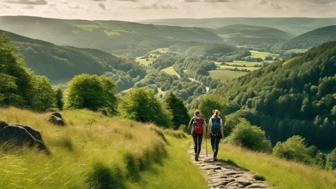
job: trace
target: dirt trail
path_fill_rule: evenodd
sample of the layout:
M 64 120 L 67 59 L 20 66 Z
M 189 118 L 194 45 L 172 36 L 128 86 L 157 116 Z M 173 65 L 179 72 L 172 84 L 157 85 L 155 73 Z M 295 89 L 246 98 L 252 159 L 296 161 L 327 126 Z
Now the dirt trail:
M 201 153 L 199 162 L 194 161 L 194 153 L 193 148 L 190 148 L 189 153 L 192 159 L 193 163 L 197 165 L 204 173 L 209 185 L 209 189 L 239 189 L 243 188 L 258 189 L 270 189 L 265 181 L 261 180 L 257 180 L 255 176 L 248 172 L 238 167 L 220 160 L 216 162 L 212 161 L 212 154 L 210 154 L 206 157 L 205 153 Z

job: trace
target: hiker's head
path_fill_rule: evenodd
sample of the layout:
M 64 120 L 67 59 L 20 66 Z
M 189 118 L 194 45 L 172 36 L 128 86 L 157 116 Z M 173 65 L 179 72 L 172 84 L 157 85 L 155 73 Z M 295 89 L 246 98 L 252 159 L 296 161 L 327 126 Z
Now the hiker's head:
M 200 111 L 196 110 L 194 114 L 196 116 L 200 116 Z
M 213 116 L 216 117 L 218 117 L 220 114 L 219 110 L 217 109 L 216 108 L 213 112 Z

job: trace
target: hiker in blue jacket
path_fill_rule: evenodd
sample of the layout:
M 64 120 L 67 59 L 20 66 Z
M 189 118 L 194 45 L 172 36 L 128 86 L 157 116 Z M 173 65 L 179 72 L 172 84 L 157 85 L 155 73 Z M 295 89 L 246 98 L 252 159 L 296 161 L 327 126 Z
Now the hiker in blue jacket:
M 213 160 L 216 161 L 217 161 L 217 157 L 219 146 L 220 141 L 224 136 L 223 120 L 222 119 L 219 114 L 221 113 L 217 110 L 214 110 L 214 114 L 212 116 L 209 120 L 208 129 L 209 127 L 208 133 L 210 133 L 211 143 L 212 149 L 214 154 L 213 155 Z

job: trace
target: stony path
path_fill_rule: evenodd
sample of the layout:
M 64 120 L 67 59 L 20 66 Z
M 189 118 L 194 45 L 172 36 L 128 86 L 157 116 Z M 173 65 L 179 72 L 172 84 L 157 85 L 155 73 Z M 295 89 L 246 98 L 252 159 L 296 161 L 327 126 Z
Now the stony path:
M 210 154 L 206 157 L 205 153 L 201 153 L 199 162 L 194 161 L 194 153 L 192 148 L 190 148 L 189 153 L 192 159 L 193 163 L 194 163 L 203 170 L 208 181 L 209 187 L 211 189 L 239 189 L 243 188 L 258 189 L 269 189 L 265 181 L 256 180 L 252 174 L 237 167 L 224 162 L 220 160 L 216 162 L 212 161 L 212 154 Z

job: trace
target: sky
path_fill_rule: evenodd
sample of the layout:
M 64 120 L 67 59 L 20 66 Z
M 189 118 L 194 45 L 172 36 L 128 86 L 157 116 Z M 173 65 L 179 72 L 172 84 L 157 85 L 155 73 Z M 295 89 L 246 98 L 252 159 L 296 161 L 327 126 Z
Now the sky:
M 0 0 L 0 15 L 24 15 L 45 17 L 73 19 L 104 20 L 122 20 L 135 21 L 151 19 L 178 18 L 201 18 L 224 17 L 336 17 L 336 0 Z

